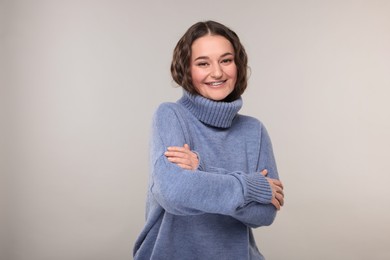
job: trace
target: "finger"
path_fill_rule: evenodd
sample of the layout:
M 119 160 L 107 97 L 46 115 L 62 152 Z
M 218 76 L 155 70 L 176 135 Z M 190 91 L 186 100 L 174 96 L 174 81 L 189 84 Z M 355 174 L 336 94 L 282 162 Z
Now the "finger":
M 192 170 L 191 166 L 184 164 L 179 163 L 178 165 L 177 163 L 178 166 L 184 169 L 188 170 Z
M 264 170 L 260 172 L 263 176 L 267 176 L 268 172 L 267 168 L 266 170 L 265 168 Z
M 167 159 L 171 162 L 178 164 L 180 164 L 191 165 L 191 161 L 187 159 L 176 157 L 167 157 Z
M 183 152 L 187 150 L 183 147 L 177 146 L 171 146 L 166 148 L 168 149 L 166 150 L 171 151 L 178 151 Z
M 284 197 L 284 192 L 280 190 L 276 190 L 275 194 L 277 194 L 282 197 Z
M 282 182 L 276 179 L 274 179 L 274 183 L 282 189 L 284 188 Z
M 284 194 L 283 194 L 276 192 L 274 195 L 276 199 L 280 202 L 281 205 L 283 205 L 284 199 Z
M 284 186 L 283 188 L 283 185 L 279 180 L 270 178 L 268 179 L 275 185 L 279 187 L 283 190 Z
M 176 152 L 168 151 L 163 154 L 168 157 L 173 157 L 188 158 L 189 156 L 188 154 L 181 152 Z
M 171 155 L 173 156 L 181 154 L 182 155 L 186 155 L 190 157 L 191 156 L 196 156 L 196 154 L 189 150 L 185 150 L 184 148 L 179 149 L 181 150 L 170 149 L 167 151 L 163 153 L 167 155 Z
M 184 149 L 188 150 L 189 152 L 191 150 L 188 144 L 184 144 Z
M 278 193 L 284 196 L 284 192 L 282 188 L 281 187 L 274 184 L 272 184 L 272 188 L 275 193 Z
M 277 210 L 280 210 L 281 207 L 279 201 L 277 199 L 273 198 L 271 202 L 275 207 Z
M 277 192 L 282 195 L 284 196 L 284 192 L 282 188 L 278 187 Z

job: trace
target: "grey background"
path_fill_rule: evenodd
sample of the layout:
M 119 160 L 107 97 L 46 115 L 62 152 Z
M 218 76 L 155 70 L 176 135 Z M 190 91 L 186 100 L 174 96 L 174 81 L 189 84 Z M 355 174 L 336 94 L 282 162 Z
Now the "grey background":
M 132 246 L 144 223 L 144 207 L 148 170 L 148 139 L 152 113 L 160 102 L 177 100 L 181 95 L 181 89 L 175 88 L 168 72 L 172 51 L 178 39 L 191 24 L 200 20 L 213 19 L 226 24 L 238 33 L 248 52 L 252 73 L 241 113 L 257 117 L 266 125 L 271 136 L 281 177 L 285 184 L 286 204 L 271 227 L 255 229 L 255 236 L 262 251 L 269 260 L 286 259 L 390 259 L 390 178 L 389 174 L 390 120 L 390 1 L 204 1 L 42 1 L 2 0 L 0 4 L 0 114 L 1 118 L 0 233 L 0 258 L 7 260 L 131 259 Z

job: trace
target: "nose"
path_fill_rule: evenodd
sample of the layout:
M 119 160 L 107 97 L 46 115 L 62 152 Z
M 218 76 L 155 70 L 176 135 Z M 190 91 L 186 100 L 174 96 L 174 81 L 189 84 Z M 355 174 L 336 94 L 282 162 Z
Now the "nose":
M 222 77 L 223 73 L 222 68 L 221 69 L 220 64 L 217 64 L 213 66 L 212 69 L 211 73 L 210 74 L 211 77 L 217 79 Z

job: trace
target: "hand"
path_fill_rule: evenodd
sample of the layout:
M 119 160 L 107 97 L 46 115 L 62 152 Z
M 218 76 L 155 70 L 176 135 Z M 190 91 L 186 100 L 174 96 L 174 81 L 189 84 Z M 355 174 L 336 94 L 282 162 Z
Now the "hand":
M 172 146 L 174 147 L 168 147 L 166 152 L 164 154 L 170 162 L 177 164 L 180 167 L 184 169 L 191 170 L 195 170 L 197 169 L 199 165 L 199 161 L 198 157 L 196 153 L 192 152 L 188 144 L 184 144 L 184 146 L 182 147 Z
M 284 195 L 283 190 L 284 188 L 282 182 L 276 179 L 272 179 L 268 177 L 266 177 L 268 173 L 268 172 L 266 169 L 261 172 L 261 173 L 264 177 L 265 176 L 269 183 L 271 187 L 272 191 L 272 199 L 271 203 L 275 206 L 277 210 L 280 210 L 281 206 L 283 206 L 284 202 Z

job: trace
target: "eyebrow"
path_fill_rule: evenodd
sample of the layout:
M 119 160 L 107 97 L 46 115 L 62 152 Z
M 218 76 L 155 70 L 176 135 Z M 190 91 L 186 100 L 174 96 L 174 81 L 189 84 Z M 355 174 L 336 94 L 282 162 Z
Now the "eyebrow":
M 209 57 L 207 56 L 201 56 L 197 57 L 194 61 L 200 60 L 203 59 L 209 59 Z M 222 58 L 230 55 L 234 56 L 232 53 L 228 52 L 223 54 L 219 57 Z

